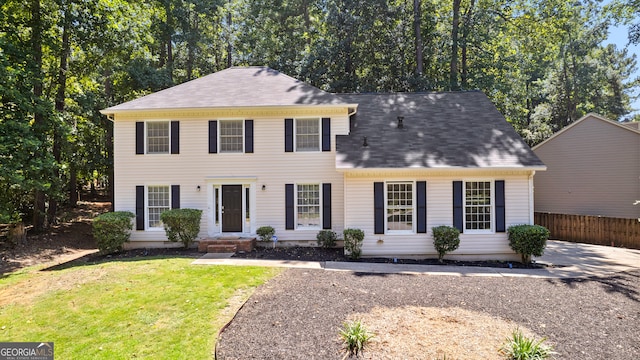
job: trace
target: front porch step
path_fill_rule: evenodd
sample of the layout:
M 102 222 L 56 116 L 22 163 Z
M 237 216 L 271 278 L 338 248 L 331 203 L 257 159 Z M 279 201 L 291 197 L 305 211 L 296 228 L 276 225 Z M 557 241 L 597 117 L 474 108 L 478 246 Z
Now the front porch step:
M 223 252 L 232 252 L 234 253 L 238 251 L 245 252 L 250 252 L 256 247 L 256 237 L 248 237 L 244 238 L 238 237 L 230 238 L 232 237 L 222 237 L 220 238 L 207 239 L 199 241 L 198 246 L 198 252 L 214 252 L 218 253 Z

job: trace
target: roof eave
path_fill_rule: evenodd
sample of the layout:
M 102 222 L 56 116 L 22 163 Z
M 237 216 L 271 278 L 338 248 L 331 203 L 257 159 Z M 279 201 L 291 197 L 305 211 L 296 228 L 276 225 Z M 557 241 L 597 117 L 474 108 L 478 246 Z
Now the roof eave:
M 99 110 L 100 113 L 109 117 L 119 114 L 136 113 L 171 111 L 192 111 L 215 110 L 231 110 L 246 109 L 269 108 L 273 109 L 277 108 L 281 108 L 285 109 L 290 108 L 301 108 L 305 107 L 324 108 L 357 108 L 358 104 L 345 103 L 341 104 L 302 104 L 280 105 L 267 105 L 245 106 L 225 106 L 203 107 L 190 107 L 168 108 L 157 108 L 135 109 L 118 109 L 108 108 Z

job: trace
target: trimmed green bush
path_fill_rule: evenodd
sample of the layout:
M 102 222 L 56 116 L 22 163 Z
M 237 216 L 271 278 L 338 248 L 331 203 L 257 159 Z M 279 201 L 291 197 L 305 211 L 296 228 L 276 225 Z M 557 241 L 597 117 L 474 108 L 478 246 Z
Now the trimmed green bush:
M 133 227 L 132 219 L 136 217 L 133 213 L 126 211 L 117 211 L 102 214 L 94 218 L 92 225 L 93 235 L 97 243 L 98 248 L 101 253 L 110 253 L 122 250 L 124 243 L 128 241 Z
M 343 231 L 344 239 L 344 246 L 345 250 L 352 259 L 356 259 L 360 258 L 362 245 L 365 235 L 363 231 L 359 229 L 346 229 Z
M 335 247 L 336 243 L 338 239 L 338 235 L 334 232 L 330 230 L 323 230 L 319 231 L 316 237 L 319 245 L 324 248 L 330 248 Z
M 513 225 L 508 228 L 509 245 L 517 253 L 521 254 L 522 262 L 526 264 L 531 262 L 531 256 L 542 256 L 546 246 L 546 242 L 550 235 L 549 229 L 539 225 Z
M 263 226 L 259 228 L 258 228 L 256 232 L 260 239 L 260 241 L 271 241 L 273 236 L 275 235 L 275 229 L 271 226 Z
M 202 210 L 196 209 L 180 208 L 182 209 L 173 209 L 162 212 L 160 218 L 164 226 L 167 237 L 170 241 L 175 242 L 179 241 L 183 243 L 184 247 L 188 248 L 197 237 L 200 231 L 200 223 L 202 212 Z
M 438 258 L 441 263 L 444 255 L 449 252 L 454 251 L 459 247 L 460 241 L 459 237 L 460 233 L 458 229 L 454 227 L 448 226 L 443 225 L 443 226 L 432 227 L 433 238 L 433 242 L 434 246 L 438 253 Z

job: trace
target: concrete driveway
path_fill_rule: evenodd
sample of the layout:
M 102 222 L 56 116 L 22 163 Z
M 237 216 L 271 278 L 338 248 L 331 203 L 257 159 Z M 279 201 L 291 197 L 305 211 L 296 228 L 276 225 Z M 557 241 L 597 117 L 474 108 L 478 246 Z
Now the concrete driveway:
M 192 264 L 262 266 L 268 266 L 321 269 L 332 271 L 346 271 L 368 273 L 390 273 L 465 276 L 554 278 L 575 278 L 596 276 L 601 277 L 608 276 L 620 272 L 640 270 L 640 250 L 633 250 L 627 249 L 549 240 L 543 257 L 533 258 L 536 262 L 549 265 L 542 269 L 518 269 L 464 266 L 428 265 L 352 262 L 313 262 L 245 259 L 237 258 L 230 258 L 231 254 L 224 256 L 217 254 L 207 254 Z

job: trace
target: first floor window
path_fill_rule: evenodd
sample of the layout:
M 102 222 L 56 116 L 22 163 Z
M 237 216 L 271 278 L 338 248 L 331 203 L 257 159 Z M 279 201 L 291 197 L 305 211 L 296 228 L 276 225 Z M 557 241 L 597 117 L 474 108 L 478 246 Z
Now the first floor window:
M 492 219 L 492 203 L 491 194 L 492 190 L 490 181 L 467 181 L 465 184 L 465 230 L 491 230 Z
M 170 153 L 170 122 L 166 121 L 152 121 L 146 122 L 147 148 L 147 154 L 162 153 Z
M 158 228 L 162 227 L 162 223 L 160 219 L 160 214 L 165 211 L 170 209 L 170 186 L 147 186 L 148 212 L 148 228 Z
M 320 121 L 317 117 L 312 119 L 296 119 L 296 123 L 295 127 L 296 133 L 295 137 L 296 141 L 296 151 L 320 151 Z
M 387 219 L 387 231 L 413 231 L 413 182 L 389 182 L 387 185 L 387 205 L 386 209 Z
M 299 184 L 297 187 L 297 228 L 321 228 L 320 209 L 320 184 Z

